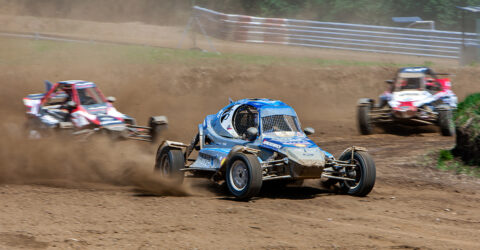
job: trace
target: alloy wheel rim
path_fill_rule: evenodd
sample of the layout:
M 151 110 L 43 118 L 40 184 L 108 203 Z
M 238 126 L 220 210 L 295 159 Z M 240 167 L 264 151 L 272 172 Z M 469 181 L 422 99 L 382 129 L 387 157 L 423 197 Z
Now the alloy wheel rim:
M 238 191 L 241 191 L 246 188 L 246 187 L 248 183 L 248 169 L 246 165 L 243 161 L 238 161 L 234 162 L 230 170 L 230 177 L 232 185 L 233 188 Z

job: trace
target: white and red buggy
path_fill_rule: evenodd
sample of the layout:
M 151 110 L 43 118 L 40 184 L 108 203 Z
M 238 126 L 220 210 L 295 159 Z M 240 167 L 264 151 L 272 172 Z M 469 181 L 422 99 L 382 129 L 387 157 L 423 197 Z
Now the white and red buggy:
M 375 104 L 373 99 L 363 98 L 359 100 L 357 118 L 359 129 L 362 134 L 372 134 L 375 125 L 384 125 L 393 123 L 413 126 L 434 125 L 438 125 L 442 135 L 451 136 L 455 134 L 455 128 L 452 119 L 452 114 L 457 106 L 457 97 L 451 89 L 451 82 L 449 78 L 438 78 L 438 74 L 429 68 L 425 67 L 409 67 L 398 70 L 395 79 L 386 81 L 389 85 L 389 89 L 381 95 L 379 103 Z
M 115 138 L 125 138 L 148 141 L 153 141 L 159 138 L 160 131 L 166 128 L 168 122 L 166 116 L 159 116 L 151 117 L 149 123 L 149 127 L 137 126 L 134 118 L 119 112 L 113 105 L 115 98 L 111 97 L 106 98 L 93 82 L 78 80 L 71 80 L 67 81 L 61 81 L 53 85 L 47 81 L 45 82 L 46 88 L 46 92 L 41 94 L 31 94 L 24 98 L 23 101 L 27 109 L 27 121 L 26 125 L 29 138 L 40 138 L 50 134 L 54 131 L 68 131 L 77 136 L 84 138 L 84 139 L 98 132 L 102 132 L 110 135 Z

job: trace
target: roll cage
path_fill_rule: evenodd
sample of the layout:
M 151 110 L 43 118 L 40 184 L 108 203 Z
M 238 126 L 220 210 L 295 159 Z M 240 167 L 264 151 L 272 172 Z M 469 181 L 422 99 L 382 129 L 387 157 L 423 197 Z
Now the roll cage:
M 392 87 L 392 92 L 396 92 L 406 90 L 426 90 L 432 93 L 442 90 L 442 86 L 434 74 L 414 73 L 398 73 L 395 79 L 394 84 Z
M 262 115 L 263 107 L 255 107 L 249 104 L 241 104 L 234 109 L 235 105 L 226 108 L 220 116 L 220 122 L 227 120 L 230 115 L 232 116 L 231 125 L 240 138 L 245 138 L 246 133 L 248 128 L 253 127 L 257 128 L 260 134 L 264 133 L 285 132 L 294 132 L 296 133 L 301 131 L 301 127 L 296 116 L 291 114 L 275 113 L 271 114 L 267 112 L 268 115 Z
M 61 105 L 66 103 L 69 101 L 73 101 L 77 105 L 92 105 L 106 103 L 107 101 L 106 99 L 99 89 L 93 84 L 89 85 L 86 87 L 78 87 L 74 84 L 57 83 L 46 93 L 41 102 L 41 106 Z

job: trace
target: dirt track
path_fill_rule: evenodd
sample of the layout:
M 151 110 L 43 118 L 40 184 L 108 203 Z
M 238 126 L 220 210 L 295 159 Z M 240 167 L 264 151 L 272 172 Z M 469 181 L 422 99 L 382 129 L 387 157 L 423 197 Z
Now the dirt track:
M 374 191 L 366 199 L 338 195 L 319 188 L 318 183 L 311 181 L 303 187 L 292 187 L 278 192 L 264 191 L 258 199 L 247 203 L 231 201 L 227 194 L 207 181 L 190 180 L 188 189 L 192 196 L 184 197 L 160 197 L 145 195 L 128 186 L 123 187 L 98 184 L 49 183 L 42 185 L 0 185 L 0 229 L 0 246 L 7 247 L 44 248 L 129 248 L 149 249 L 162 248 L 231 248 L 235 249 L 254 248 L 333 248 L 394 248 L 427 248 L 436 249 L 445 248 L 478 249 L 479 243 L 477 237 L 480 225 L 478 181 L 457 177 L 428 168 L 420 168 L 412 164 L 426 149 L 451 147 L 452 141 L 432 133 L 411 136 L 381 135 L 366 137 L 355 136 L 348 138 L 314 138 L 327 150 L 338 153 L 345 145 L 354 144 L 368 147 L 376 160 L 378 177 Z
M 4 39 L 0 41 L 0 53 L 6 60 L 0 62 L 0 81 L 4 87 L 0 101 L 0 114 L 4 117 L 0 157 L 0 248 L 81 248 L 137 249 L 180 248 L 230 248 L 234 249 L 255 248 L 299 249 L 310 248 L 383 248 L 480 249 L 478 234 L 480 230 L 480 181 L 420 166 L 423 154 L 431 150 L 452 147 L 453 139 L 439 136 L 436 131 L 410 131 L 389 135 L 358 136 L 355 128 L 354 107 L 358 97 L 375 97 L 384 87 L 382 81 L 389 78 L 395 69 L 386 67 L 301 66 L 295 67 L 281 65 L 263 66 L 243 65 L 228 61 L 208 65 L 152 64 L 121 63 L 109 58 L 102 58 L 80 46 L 71 45 L 71 53 L 48 51 L 37 58 L 19 62 L 16 40 Z M 280 192 L 264 191 L 258 199 L 247 203 L 232 201 L 228 194 L 204 180 L 191 180 L 186 187 L 177 188 L 149 176 L 153 160 L 153 147 L 132 142 L 114 145 L 103 142 L 86 145 L 49 143 L 49 148 L 37 143 L 22 140 L 18 124 L 23 120 L 21 99 L 25 94 L 43 90 L 42 79 L 62 80 L 75 78 L 96 81 L 105 93 L 117 97 L 119 110 L 137 117 L 141 123 L 150 115 L 166 114 L 172 126 L 168 138 L 187 141 L 205 115 L 215 112 L 227 103 L 228 98 L 265 97 L 280 99 L 292 105 L 297 111 L 304 126 L 313 126 L 317 131 L 315 141 L 323 148 L 337 155 L 348 145 L 366 146 L 375 159 L 377 166 L 377 183 L 372 193 L 364 199 L 338 195 L 320 187 L 316 181 L 307 182 L 304 187 L 289 188 Z M 474 81 L 480 73 L 476 68 L 446 69 L 457 74 L 454 87 L 460 98 L 471 92 L 480 91 Z

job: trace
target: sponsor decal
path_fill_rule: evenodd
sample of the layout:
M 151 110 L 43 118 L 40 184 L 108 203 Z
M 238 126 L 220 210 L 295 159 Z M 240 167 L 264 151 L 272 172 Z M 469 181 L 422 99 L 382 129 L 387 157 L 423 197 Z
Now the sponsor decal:
M 121 121 L 113 117 L 107 116 L 99 116 L 98 119 L 101 124 L 102 125 L 115 124 L 122 123 Z
M 278 144 L 265 140 L 263 140 L 263 144 L 270 147 L 278 149 L 282 148 L 282 146 Z
M 294 141 L 285 142 L 284 144 L 286 145 L 298 147 L 307 147 L 311 145 L 311 143 L 305 140 L 292 140 Z

